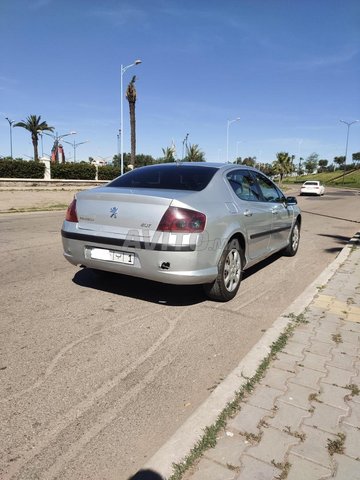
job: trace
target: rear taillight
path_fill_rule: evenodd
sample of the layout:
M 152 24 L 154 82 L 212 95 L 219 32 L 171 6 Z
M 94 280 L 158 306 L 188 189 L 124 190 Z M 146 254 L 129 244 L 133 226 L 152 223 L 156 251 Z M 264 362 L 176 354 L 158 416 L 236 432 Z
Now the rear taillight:
M 190 233 L 201 232 L 205 229 L 206 217 L 203 213 L 187 209 L 175 207 L 169 207 L 163 216 L 161 220 L 157 229 L 158 231 L 169 232 Z
M 78 219 L 76 209 L 76 199 L 74 198 L 68 207 L 66 214 L 66 218 L 65 216 L 66 221 L 73 222 L 78 222 Z

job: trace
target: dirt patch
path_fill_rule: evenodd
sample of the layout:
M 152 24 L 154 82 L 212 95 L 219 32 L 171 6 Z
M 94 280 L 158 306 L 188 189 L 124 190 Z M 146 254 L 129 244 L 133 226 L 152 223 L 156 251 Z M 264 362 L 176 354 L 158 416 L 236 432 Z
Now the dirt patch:
M 55 190 L 51 189 L 47 190 L 43 189 L 33 189 L 19 190 L 8 189 L 0 190 L 0 213 L 10 212 L 20 210 L 43 209 L 45 210 L 55 208 L 61 209 L 63 206 L 64 210 L 71 201 L 75 193 L 79 192 L 81 189 L 72 188 L 74 189 L 67 189 Z

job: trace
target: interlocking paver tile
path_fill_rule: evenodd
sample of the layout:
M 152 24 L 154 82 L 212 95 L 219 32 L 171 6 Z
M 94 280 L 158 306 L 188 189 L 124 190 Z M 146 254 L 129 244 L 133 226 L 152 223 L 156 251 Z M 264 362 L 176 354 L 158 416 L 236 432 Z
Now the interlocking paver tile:
M 299 343 L 295 341 L 288 341 L 287 345 L 281 350 L 284 352 L 291 355 L 298 356 L 303 358 L 304 353 L 304 349 L 307 348 L 305 344 Z
M 344 418 L 347 414 L 347 411 L 331 406 L 313 401 L 312 404 L 314 408 L 314 411 L 311 417 L 305 419 L 303 423 L 305 425 L 336 434 L 340 431 L 340 423 Z
M 289 379 L 289 382 L 308 387 L 314 389 L 318 390 L 320 387 L 320 382 L 324 377 L 326 373 L 298 366 L 298 370 L 296 376 Z
M 352 378 L 355 373 L 355 369 L 353 370 L 346 370 L 335 367 L 330 365 L 326 365 L 327 375 L 321 379 L 321 383 L 327 383 L 332 385 L 343 386 L 343 387 L 349 384 Z
M 295 445 L 301 440 L 280 430 L 270 427 L 263 430 L 263 436 L 258 444 L 249 448 L 247 454 L 257 458 L 260 460 L 271 463 L 273 459 L 277 463 L 283 461 L 290 446 Z
M 268 419 L 267 418 L 267 423 L 275 428 L 282 430 L 286 427 L 288 427 L 293 431 L 297 431 L 305 418 L 310 417 L 311 413 L 301 408 L 278 401 L 277 404 L 277 408 L 273 417 Z
M 336 437 L 333 435 L 315 428 L 306 426 L 304 425 L 301 430 L 305 435 L 305 440 L 297 445 L 290 448 L 290 452 L 308 460 L 319 464 L 329 469 L 331 468 L 331 463 L 329 454 L 327 448 L 328 439 L 334 440 Z
M 273 362 L 272 367 L 284 370 L 291 372 L 295 372 L 297 362 L 301 362 L 302 358 L 302 357 L 290 355 L 289 354 L 280 352 L 281 353 L 277 353 L 276 358 Z
M 348 402 L 350 409 L 350 414 L 342 421 L 346 424 L 352 425 L 353 427 L 358 428 L 360 429 L 360 403 L 355 402 L 351 400 Z M 360 452 L 359 455 L 360 457 Z
M 337 347 L 333 349 L 332 353 L 335 354 L 344 354 L 349 355 L 355 357 L 358 355 L 360 342 L 360 340 L 358 344 L 355 344 L 343 341 Z
M 349 331 L 353 333 L 357 333 L 360 334 L 360 323 L 348 322 L 343 322 L 341 328 L 343 330 Z
M 326 365 L 334 366 L 346 370 L 353 370 L 353 369 L 355 358 L 351 356 L 345 354 L 339 353 L 335 353 L 333 354 L 332 355 L 332 359 L 326 362 Z
M 306 353 L 308 351 L 314 354 L 325 356 L 329 356 L 331 351 L 331 349 L 334 347 L 330 344 L 326 343 L 317 341 L 318 340 L 314 340 L 311 342 L 311 346 L 306 349 Z
M 258 424 L 264 417 L 270 414 L 269 410 L 257 407 L 250 404 L 243 404 L 239 413 L 232 419 L 228 423 L 228 427 L 236 430 L 240 432 L 246 432 L 251 433 L 257 435 L 259 432 Z
M 248 400 L 247 403 L 257 407 L 265 409 L 271 411 L 273 408 L 275 400 L 279 395 L 283 394 L 283 391 L 269 387 L 264 386 L 262 385 L 258 385 Z
M 280 402 L 284 402 L 307 410 L 311 407 L 309 399 L 309 396 L 317 392 L 318 390 L 299 385 L 293 383 L 289 383 L 289 387 L 286 393 L 277 399 Z
M 259 382 L 263 385 L 281 390 L 286 391 L 287 387 L 287 381 L 296 375 L 295 373 L 289 372 L 284 370 L 271 367 L 268 370 L 265 377 Z
M 339 332 L 341 335 L 343 342 L 347 342 L 356 345 L 357 347 L 359 346 L 360 338 L 360 334 L 357 332 L 352 332 L 346 329 L 339 328 Z
M 249 445 L 245 442 L 245 438 L 235 433 L 233 437 L 227 436 L 226 432 L 223 432 L 222 436 L 218 439 L 215 448 L 212 448 L 206 451 L 205 456 L 207 458 L 222 464 L 225 466 L 229 464 L 236 467 L 240 467 L 241 464 L 240 459 L 242 453 L 247 449 Z
M 304 367 L 319 371 L 326 373 L 326 371 L 325 364 L 328 359 L 328 358 L 321 355 L 319 355 L 311 353 L 307 353 L 303 361 L 301 362 Z
M 360 462 L 353 459 L 344 455 L 335 454 L 334 459 L 337 465 L 335 474 L 333 478 L 336 480 L 360 480 Z
M 338 386 L 331 385 L 324 383 L 323 385 L 320 381 L 321 388 L 320 386 L 320 394 L 318 395 L 318 399 L 328 405 L 330 405 L 341 409 L 348 410 L 348 406 L 345 401 L 345 397 L 349 394 L 349 390 Z
M 194 470 L 189 472 L 184 478 L 184 480 L 188 479 L 195 480 L 233 480 L 237 477 L 238 473 L 214 462 L 205 458 L 200 460 L 198 466 Z
M 287 480 L 317 480 L 321 479 L 330 478 L 332 473 L 330 469 L 319 465 L 313 462 L 297 456 L 295 455 L 289 455 L 288 461 L 291 465 Z
M 360 430 L 352 426 L 342 423 L 341 427 L 341 431 L 346 435 L 345 444 L 345 454 L 355 459 L 360 458 Z M 359 465 L 359 472 L 360 470 L 360 463 Z
M 295 342 L 300 343 L 304 345 L 309 345 L 310 341 L 311 336 L 312 338 L 313 332 L 311 331 L 305 331 L 296 329 L 293 334 L 291 338 L 292 341 Z
M 332 326 L 342 325 L 341 324 L 342 321 L 339 319 L 338 315 L 330 313 L 328 310 L 325 315 L 324 317 L 319 320 L 320 325 L 328 325 L 328 328 L 332 328 Z
M 334 345 L 334 343 L 332 339 L 332 336 L 333 332 L 329 331 L 328 332 L 324 331 L 318 331 L 320 332 L 316 332 L 312 339 L 313 340 L 326 343 L 333 345 Z
M 236 480 L 274 480 L 281 472 L 280 470 L 273 466 L 258 460 L 255 458 L 244 455 L 242 458 L 242 468 L 240 474 L 236 476 Z M 207 477 L 203 477 L 202 480 L 208 480 Z

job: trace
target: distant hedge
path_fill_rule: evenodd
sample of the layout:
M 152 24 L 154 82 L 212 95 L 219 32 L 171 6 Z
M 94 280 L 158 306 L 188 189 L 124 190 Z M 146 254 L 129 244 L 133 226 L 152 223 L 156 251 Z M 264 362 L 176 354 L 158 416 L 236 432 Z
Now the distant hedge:
M 120 175 L 120 168 L 115 167 L 111 166 L 99 166 L 98 169 L 98 180 L 112 180 Z
M 41 162 L 27 161 L 21 159 L 17 160 L 3 159 L 0 162 L 0 178 L 29 178 L 40 179 L 44 178 L 45 168 L 45 164 Z M 96 165 L 85 163 L 65 163 L 63 164 L 51 164 L 51 178 L 61 180 L 95 180 L 96 176 Z M 98 166 L 98 180 L 112 180 L 120 175 L 120 168 L 111 166 Z
M 29 178 L 40 179 L 44 178 L 45 164 L 40 162 L 19 160 L 0 160 L 0 178 Z
M 51 179 L 60 179 L 83 180 L 95 180 L 96 173 L 96 169 L 95 165 L 84 163 L 66 163 L 62 164 L 51 164 Z

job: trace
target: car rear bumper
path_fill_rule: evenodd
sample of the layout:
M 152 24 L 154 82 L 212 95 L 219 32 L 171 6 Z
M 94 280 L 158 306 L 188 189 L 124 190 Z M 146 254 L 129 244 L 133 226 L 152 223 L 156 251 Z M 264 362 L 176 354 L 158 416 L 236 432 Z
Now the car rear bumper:
M 301 195 L 317 195 L 319 196 L 323 194 L 323 192 L 318 189 L 307 189 L 305 190 L 301 189 L 300 192 Z
M 147 245 L 141 242 L 137 245 L 130 246 L 117 239 L 106 238 L 106 244 L 102 238 L 76 234 L 62 230 L 62 239 L 65 258 L 73 265 L 81 265 L 100 270 L 143 278 L 164 283 L 184 285 L 189 284 L 202 284 L 214 281 L 217 275 L 217 261 L 214 266 L 209 264 L 209 250 L 197 251 L 195 245 L 176 246 L 172 245 Z M 91 248 L 100 248 L 117 252 L 134 254 L 134 265 L 129 265 L 110 261 L 91 258 L 90 254 Z

